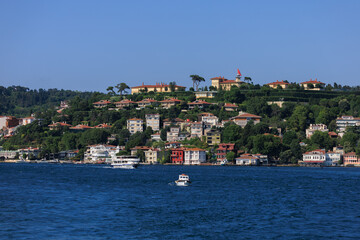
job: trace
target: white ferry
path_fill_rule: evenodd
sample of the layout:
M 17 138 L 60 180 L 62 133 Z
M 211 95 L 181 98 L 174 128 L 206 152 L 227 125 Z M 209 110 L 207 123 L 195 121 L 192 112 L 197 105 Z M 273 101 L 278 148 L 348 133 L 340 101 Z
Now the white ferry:
M 138 157 L 134 156 L 122 155 L 124 156 L 114 156 L 112 157 L 111 166 L 114 168 L 134 169 L 135 169 L 140 161 L 140 160 Z
M 179 175 L 179 179 L 175 181 L 176 185 L 179 186 L 189 186 L 191 182 L 188 175 L 184 174 L 180 174 L 182 175 Z

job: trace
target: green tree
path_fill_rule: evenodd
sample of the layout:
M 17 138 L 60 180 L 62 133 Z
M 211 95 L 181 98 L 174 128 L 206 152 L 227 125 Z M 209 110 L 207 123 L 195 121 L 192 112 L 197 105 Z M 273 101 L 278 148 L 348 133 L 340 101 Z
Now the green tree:
M 118 84 L 115 86 L 118 90 L 118 92 L 120 95 L 121 97 L 123 94 L 123 92 L 126 92 L 126 89 L 130 89 L 128 85 L 125 83 L 122 83 Z
M 200 83 L 201 82 L 206 80 L 202 77 L 198 75 L 190 75 L 191 80 L 192 78 L 193 83 L 193 87 L 194 89 L 196 85 L 196 91 L 198 91 L 198 87 Z

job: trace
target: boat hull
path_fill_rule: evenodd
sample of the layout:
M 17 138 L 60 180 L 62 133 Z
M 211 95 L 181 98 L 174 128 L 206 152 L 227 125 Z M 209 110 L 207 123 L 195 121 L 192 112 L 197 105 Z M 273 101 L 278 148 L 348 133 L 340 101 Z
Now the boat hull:
M 175 184 L 178 186 L 189 186 L 190 184 L 190 182 L 188 181 L 175 181 Z

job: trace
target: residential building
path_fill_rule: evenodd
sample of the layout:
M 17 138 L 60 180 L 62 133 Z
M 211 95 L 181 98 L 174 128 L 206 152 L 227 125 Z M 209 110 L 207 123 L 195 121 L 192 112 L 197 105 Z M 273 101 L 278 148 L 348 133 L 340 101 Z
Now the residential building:
M 105 129 L 110 129 L 112 126 L 106 123 L 101 123 L 103 124 L 100 124 L 96 126 L 92 127 L 94 128 Z
M 95 145 L 91 145 L 87 146 L 87 150 L 84 154 L 84 161 L 88 162 L 92 162 L 94 163 L 100 161 L 110 162 L 112 157 L 116 155 L 120 150 L 118 146 L 102 144 L 97 144 Z
M 206 141 L 209 146 L 219 145 L 221 141 L 221 136 L 220 131 L 213 129 L 212 129 L 206 132 Z
M 30 160 L 31 156 L 35 158 L 36 159 L 38 159 L 39 155 L 41 150 L 38 148 L 34 148 L 30 147 L 28 148 L 18 149 L 19 155 L 21 159 L 25 153 L 26 157 L 25 159 L 26 159 Z
M 133 94 L 145 92 L 151 92 L 149 91 L 158 92 L 171 92 L 171 86 L 168 84 L 161 83 L 157 83 L 154 85 L 145 85 L 143 82 L 142 85 L 133 87 L 131 87 L 131 94 Z M 175 90 L 176 91 L 185 91 L 186 87 L 177 85 L 174 86 Z
M 237 111 L 238 107 L 236 104 L 226 103 L 224 105 L 224 110 L 227 111 Z
M 236 124 L 242 127 L 245 127 L 248 122 L 253 121 L 254 125 L 260 123 L 262 117 L 260 116 L 255 115 L 240 111 L 238 116 L 236 116 L 229 119 L 234 122 Z
M 220 162 L 226 158 L 226 154 L 229 152 L 234 152 L 235 150 L 235 144 L 233 143 L 221 143 L 216 151 L 216 157 L 218 162 Z
M 242 154 L 241 156 L 235 159 L 236 163 L 236 165 L 259 165 L 260 163 L 260 159 L 259 155 L 247 154 Z
M 71 125 L 64 122 L 55 122 L 57 123 L 53 123 L 49 125 L 48 126 L 50 130 L 57 130 L 64 127 L 71 127 Z
M 161 141 L 161 136 L 160 132 L 158 132 L 151 135 L 151 140 L 156 141 Z
M 79 124 L 73 127 L 69 127 L 69 130 L 73 132 L 80 132 L 90 129 L 94 128 L 87 125 L 81 124 Z
M 198 148 L 186 148 L 184 151 L 184 164 L 187 165 L 198 165 L 201 163 L 207 162 L 206 161 L 206 151 L 202 149 Z
M 167 141 L 170 142 L 177 141 L 179 140 L 178 136 L 179 138 L 180 128 L 178 127 L 171 127 L 169 132 L 167 132 Z
M 324 149 L 323 149 L 312 150 L 314 151 L 305 152 L 303 155 L 303 161 L 299 163 L 305 164 L 318 165 L 324 165 L 326 160 L 326 154 Z
M 110 103 L 111 105 L 111 101 L 107 100 L 101 100 L 97 102 L 94 102 L 93 104 L 95 108 L 104 108 L 108 106 Z
M 184 148 L 174 148 L 176 149 L 171 149 L 171 154 L 170 159 L 171 157 L 171 163 L 176 164 L 183 164 L 184 162 Z
M 272 88 L 274 89 L 278 89 L 276 88 L 281 87 L 282 89 L 286 89 L 288 86 L 289 84 L 286 80 L 286 82 L 282 80 L 283 81 L 279 81 L 277 80 L 276 82 L 272 82 L 265 85 L 267 85 Z
M 158 163 L 159 152 L 160 150 L 156 148 L 152 148 L 144 152 L 145 154 L 145 163 L 151 164 L 155 164 Z
M 212 114 L 206 114 L 201 116 L 201 121 L 206 124 L 210 125 L 212 128 L 212 126 L 216 126 L 218 123 L 218 117 Z
M 114 103 L 117 109 L 121 109 L 126 108 L 133 106 L 135 106 L 137 103 L 133 101 L 126 99 L 124 99 L 120 101 Z
M 182 101 L 175 98 L 168 98 L 170 99 L 166 99 L 162 101 L 160 101 L 161 106 L 165 109 L 168 109 L 172 107 L 173 106 L 179 105 Z
M 147 114 L 145 115 L 146 121 L 146 127 L 151 127 L 153 131 L 159 131 L 160 129 L 160 114 Z
M 16 155 L 20 153 L 19 152 L 18 150 L 5 150 L 1 149 L 0 152 L 0 159 L 15 159 Z
M 242 76 L 239 70 L 239 68 L 235 80 L 229 80 L 223 77 L 217 77 L 211 78 L 212 83 L 211 85 L 218 90 L 221 89 L 227 91 L 231 90 L 232 85 L 233 86 L 240 87 L 241 84 L 244 84 L 244 82 L 240 80 Z
M 343 162 L 344 166 L 360 166 L 360 157 L 354 152 L 350 152 L 343 155 Z
M 137 102 L 139 108 L 144 108 L 148 106 L 152 106 L 157 104 L 159 102 L 153 99 L 147 98 L 148 99 L 144 99 L 141 101 Z
M 312 135 L 317 131 L 323 132 L 327 132 L 329 131 L 326 125 L 324 124 L 310 124 L 310 126 L 307 130 L 306 128 L 306 138 L 311 138 Z
M 174 118 L 176 119 L 164 119 L 163 122 L 163 128 L 167 127 L 168 126 L 175 125 L 173 126 L 178 126 L 182 128 L 182 126 L 185 121 L 185 120 L 178 118 Z
M 171 142 L 165 143 L 165 148 L 167 149 L 171 148 L 169 149 L 174 148 L 180 148 L 181 144 L 180 142 L 174 141 L 175 142 Z
M 19 125 L 19 119 L 15 118 L 17 117 L 9 116 L 0 116 L 0 130 L 6 128 L 10 128 L 15 127 Z
M 193 102 L 188 103 L 189 109 L 192 109 L 196 108 L 196 107 L 200 109 L 204 109 L 210 106 L 211 105 L 213 104 L 211 103 L 209 103 L 205 101 L 201 100 L 196 100 Z
M 192 123 L 191 124 L 191 138 L 197 137 L 201 139 L 201 138 L 203 135 L 203 123 L 201 122 L 194 122 Z
M 218 91 L 198 91 L 194 93 L 196 94 L 195 95 L 196 99 L 203 98 L 214 98 L 216 96 L 217 92 Z
M 131 151 L 131 155 L 136 156 L 137 152 L 140 151 L 141 151 L 145 152 L 150 150 L 153 148 L 146 146 L 135 146 L 135 147 L 130 149 Z
M 30 124 L 36 120 L 34 117 L 25 117 L 27 118 L 23 118 L 19 119 L 19 125 L 25 126 L 26 125 Z
M 319 81 L 318 82 L 316 78 L 315 80 L 310 79 L 309 81 L 301 82 L 300 84 L 303 88 L 304 86 L 304 90 L 312 90 L 319 91 L 324 89 L 325 87 L 325 83 Z
M 341 133 L 345 132 L 347 127 L 349 127 L 360 126 L 360 118 L 356 118 L 352 116 L 342 116 L 336 119 L 337 131 Z
M 341 154 L 336 152 L 328 151 L 326 154 L 326 160 L 324 164 L 326 166 L 338 166 L 341 159 Z
M 131 118 L 133 119 L 128 119 L 127 122 L 127 129 L 129 130 L 130 134 L 135 134 L 137 132 L 143 132 L 143 120 L 141 119 L 135 118 Z

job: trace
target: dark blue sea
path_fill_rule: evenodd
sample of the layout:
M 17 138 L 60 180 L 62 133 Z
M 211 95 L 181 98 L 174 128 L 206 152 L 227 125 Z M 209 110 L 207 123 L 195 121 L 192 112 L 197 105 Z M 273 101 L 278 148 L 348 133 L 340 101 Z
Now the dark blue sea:
M 7 239 L 360 239 L 360 168 L 311 168 L 265 167 L 142 166 L 135 170 L 113 169 L 102 166 L 78 165 L 65 164 L 61 165 L 43 164 L 10 164 L 2 163 L 0 167 L 0 239 Z M 193 184 L 189 187 L 176 187 L 173 183 L 182 172 L 190 176 Z

